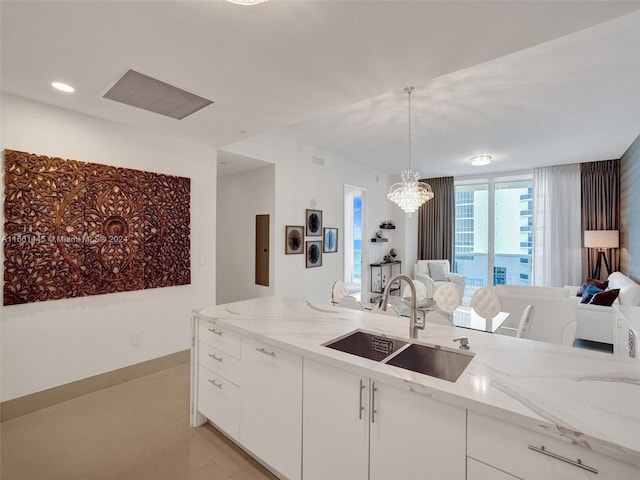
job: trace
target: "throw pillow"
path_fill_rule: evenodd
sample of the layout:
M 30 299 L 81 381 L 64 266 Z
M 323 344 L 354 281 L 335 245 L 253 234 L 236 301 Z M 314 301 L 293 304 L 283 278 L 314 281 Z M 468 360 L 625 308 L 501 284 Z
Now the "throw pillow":
M 582 296 L 584 292 L 588 286 L 593 284 L 594 285 L 602 290 L 606 290 L 608 286 L 608 280 L 604 281 L 600 281 L 595 279 L 587 278 L 577 292 L 576 296 Z
M 589 302 L 589 304 L 607 306 L 611 306 L 618 296 L 621 289 L 613 289 L 597 293 L 593 296 Z
M 583 294 L 580 303 L 584 304 L 589 303 L 592 298 L 595 294 L 604 291 L 593 284 L 589 284 L 591 285 L 588 285 Z
M 430 267 L 431 278 L 435 281 L 448 281 L 447 274 L 447 269 L 445 264 L 441 263 L 431 263 L 429 269 Z

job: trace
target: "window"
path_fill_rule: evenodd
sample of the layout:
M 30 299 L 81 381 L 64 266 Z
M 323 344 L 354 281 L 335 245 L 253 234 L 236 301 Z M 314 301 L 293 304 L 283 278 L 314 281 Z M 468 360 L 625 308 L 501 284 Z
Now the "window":
M 455 187 L 456 211 L 454 240 L 455 252 L 455 270 L 465 276 L 467 286 L 481 286 L 503 284 L 530 284 L 532 240 L 532 175 L 521 175 L 515 177 L 489 178 L 457 181 Z
M 345 210 L 344 241 L 345 254 L 344 255 L 344 281 L 350 293 L 356 295 L 361 291 L 362 275 L 362 233 L 363 227 L 362 223 L 363 215 L 363 203 L 364 191 L 355 187 L 345 186 L 344 205 Z

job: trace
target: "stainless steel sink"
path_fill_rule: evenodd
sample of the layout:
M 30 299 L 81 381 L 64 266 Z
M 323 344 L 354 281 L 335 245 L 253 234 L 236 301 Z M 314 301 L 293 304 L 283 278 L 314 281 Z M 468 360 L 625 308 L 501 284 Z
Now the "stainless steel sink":
M 381 361 L 408 343 L 409 342 L 358 330 L 346 336 L 331 341 L 323 346 L 376 361 Z
M 424 345 L 360 330 L 355 331 L 324 344 L 324 346 L 347 353 L 408 370 L 450 381 L 455 382 L 459 377 L 473 358 L 474 354 L 446 348 L 436 345 Z
M 410 370 L 419 373 L 450 381 L 455 382 L 459 377 L 473 358 L 474 354 L 464 353 L 458 351 L 446 349 L 439 346 L 430 346 L 413 343 L 395 355 L 385 361 L 386 364 Z

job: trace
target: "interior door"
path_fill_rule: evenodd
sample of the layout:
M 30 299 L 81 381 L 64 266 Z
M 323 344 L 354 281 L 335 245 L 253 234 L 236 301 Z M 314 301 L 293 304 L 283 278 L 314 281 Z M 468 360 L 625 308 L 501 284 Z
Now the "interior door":
M 270 214 L 267 214 L 256 215 L 255 267 L 255 283 L 258 285 L 269 286 L 269 233 Z

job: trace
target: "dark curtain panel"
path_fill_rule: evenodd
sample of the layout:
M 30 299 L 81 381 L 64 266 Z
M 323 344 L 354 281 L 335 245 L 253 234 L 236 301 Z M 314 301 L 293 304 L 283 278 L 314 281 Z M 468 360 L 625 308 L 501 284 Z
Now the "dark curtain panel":
M 609 160 L 605 161 L 581 163 L 582 231 L 589 230 L 619 230 L 620 189 L 619 160 Z M 594 270 L 597 258 L 596 250 L 583 248 L 582 254 L 583 274 L 585 278 Z M 619 268 L 619 249 L 612 249 L 605 252 L 610 263 L 611 270 L 616 272 Z M 603 263 L 601 271 L 601 278 L 607 278 L 606 268 Z
M 419 220 L 418 239 L 418 260 L 437 259 L 448 259 L 454 269 L 454 230 L 455 202 L 454 177 L 441 177 L 421 180 L 430 184 L 434 193 L 434 198 L 423 205 L 418 211 Z

